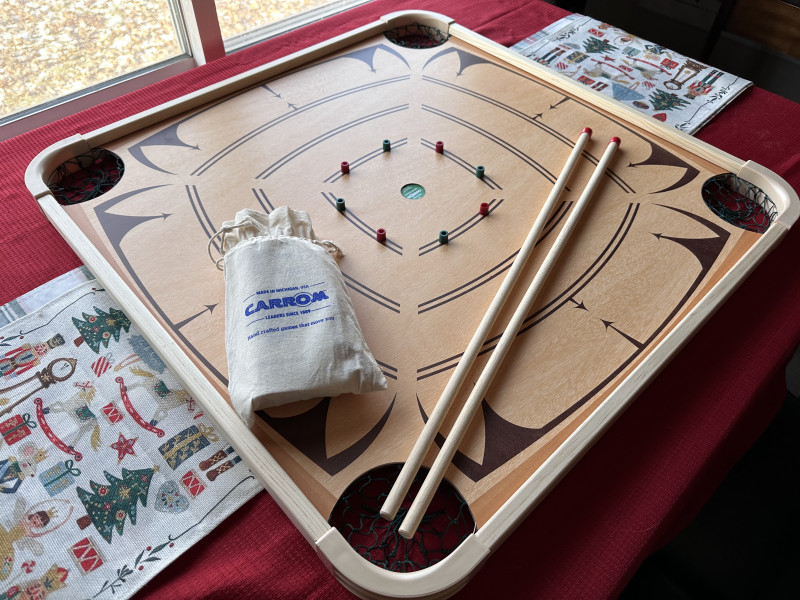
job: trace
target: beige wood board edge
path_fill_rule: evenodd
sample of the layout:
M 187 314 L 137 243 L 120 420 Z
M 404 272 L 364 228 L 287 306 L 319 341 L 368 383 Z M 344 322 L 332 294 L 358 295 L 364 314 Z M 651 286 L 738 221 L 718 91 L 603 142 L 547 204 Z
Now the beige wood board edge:
M 416 23 L 427 26 L 434 27 L 446 33 L 449 33 L 450 26 L 454 24 L 455 20 L 439 13 L 428 11 L 406 10 L 389 13 L 381 17 L 380 21 L 386 23 L 387 29 L 391 29 Z
M 330 529 L 329 525 L 228 404 L 218 393 L 143 304 L 61 208 L 51 194 L 38 199 L 41 209 L 57 230 L 105 287 L 110 296 L 124 309 L 127 315 L 185 388 L 190 391 L 217 428 L 222 432 L 253 473 L 290 518 L 307 540 L 312 544 Z
M 474 534 L 467 537 L 457 549 L 441 561 L 425 569 L 408 573 L 400 573 L 384 570 L 366 561 L 354 552 L 338 531 L 332 529 L 329 534 L 320 539 L 317 544 L 320 555 L 340 582 L 349 590 L 362 598 L 378 600 L 424 598 L 431 600 L 449 597 L 464 586 L 491 552 Z
M 81 154 L 88 152 L 91 148 L 84 138 L 79 135 L 73 135 L 49 146 L 40 152 L 26 168 L 24 179 L 26 186 L 36 200 L 51 193 L 47 181 L 52 172 L 65 161 Z
M 788 231 L 782 227 L 770 227 L 760 240 L 748 250 L 715 286 L 713 290 L 705 296 L 610 395 L 569 437 L 488 521 L 476 534 L 486 546 L 493 549 L 524 519 L 602 434 L 628 407 L 656 375 L 660 372 L 711 316 L 718 308 L 776 246 Z
M 800 218 L 800 200 L 796 191 L 792 189 L 784 179 L 768 169 L 752 161 L 747 161 L 737 175 L 744 180 L 761 188 L 777 206 L 779 212 L 778 217 L 772 226 L 779 225 L 787 229 Z

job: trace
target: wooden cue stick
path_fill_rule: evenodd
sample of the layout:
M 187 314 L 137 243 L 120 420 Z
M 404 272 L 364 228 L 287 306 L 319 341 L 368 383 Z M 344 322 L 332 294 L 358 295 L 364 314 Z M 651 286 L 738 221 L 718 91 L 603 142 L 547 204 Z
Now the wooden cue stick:
M 592 133 L 589 127 L 583 129 L 560 174 L 506 276 L 459 362 L 399 474 L 384 503 L 380 513 L 387 520 L 394 519 L 450 407 L 485 340 L 531 253 L 545 224 L 579 159 L 582 152 Z
M 399 529 L 400 534 L 405 538 L 410 539 L 416 531 L 455 453 L 491 383 L 542 287 L 592 195 L 596 189 L 620 143 L 619 138 L 613 137 L 609 143 L 587 185 L 512 317 L 447 437 L 446 441 L 430 470 Z

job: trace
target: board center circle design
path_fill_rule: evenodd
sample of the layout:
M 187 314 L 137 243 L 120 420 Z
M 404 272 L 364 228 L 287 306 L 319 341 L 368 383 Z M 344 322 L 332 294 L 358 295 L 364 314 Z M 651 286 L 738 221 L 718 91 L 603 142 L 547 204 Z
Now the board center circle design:
M 421 185 L 416 183 L 409 183 L 402 186 L 401 191 L 402 196 L 408 199 L 419 199 L 424 196 L 426 192 L 425 188 Z

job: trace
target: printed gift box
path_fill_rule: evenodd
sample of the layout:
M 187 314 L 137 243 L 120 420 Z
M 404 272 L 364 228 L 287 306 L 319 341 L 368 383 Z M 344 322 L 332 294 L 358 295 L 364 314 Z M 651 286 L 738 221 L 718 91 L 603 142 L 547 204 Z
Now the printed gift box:
M 39 479 L 51 497 L 55 496 L 66 489 L 75 482 L 75 478 L 81 474 L 80 470 L 74 467 L 74 463 L 71 459 L 50 467 L 39 475 Z
M 213 428 L 205 425 L 201 423 L 190 427 L 177 434 L 158 448 L 160 452 L 169 465 L 173 470 L 180 466 L 187 459 L 200 450 L 219 439 Z
M 8 445 L 12 445 L 30 435 L 32 429 L 37 427 L 36 423 L 32 421 L 30 414 L 26 413 L 22 415 L 16 415 L 0 423 L 0 434 Z

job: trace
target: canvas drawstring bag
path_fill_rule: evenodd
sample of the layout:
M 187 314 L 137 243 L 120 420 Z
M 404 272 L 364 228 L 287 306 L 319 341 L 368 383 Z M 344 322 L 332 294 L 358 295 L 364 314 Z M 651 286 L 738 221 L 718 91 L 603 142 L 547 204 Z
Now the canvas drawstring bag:
M 307 399 L 349 393 L 365 393 L 386 388 L 386 381 L 363 337 L 340 270 L 334 258 L 342 255 L 334 242 L 317 240 L 308 213 L 281 207 L 268 214 L 246 209 L 237 213 L 234 220 L 225 222 L 209 242 L 209 254 L 225 275 L 225 336 L 229 376 L 229 392 L 234 409 L 250 427 L 254 420 L 253 411 Z M 221 256 L 215 260 L 211 249 L 217 243 Z

